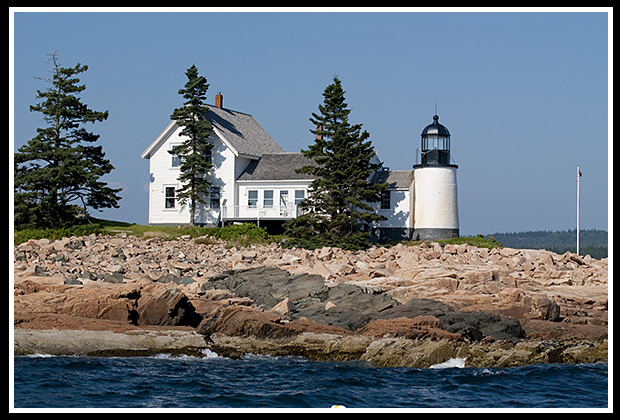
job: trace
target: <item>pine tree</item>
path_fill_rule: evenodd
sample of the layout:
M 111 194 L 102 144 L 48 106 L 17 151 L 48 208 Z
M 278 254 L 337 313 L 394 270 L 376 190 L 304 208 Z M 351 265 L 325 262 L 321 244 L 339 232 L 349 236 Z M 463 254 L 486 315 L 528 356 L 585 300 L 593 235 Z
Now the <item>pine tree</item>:
M 190 223 L 194 226 L 197 207 L 198 203 L 206 203 L 204 197 L 208 194 L 211 183 L 207 179 L 207 174 L 213 168 L 210 158 L 213 145 L 207 140 L 212 131 L 212 125 L 204 118 L 209 109 L 203 105 L 209 85 L 206 78 L 198 75 L 198 70 L 194 64 L 185 73 L 188 79 L 184 89 L 177 91 L 185 98 L 184 106 L 174 110 L 170 118 L 183 128 L 180 134 L 186 137 L 185 141 L 181 144 L 172 148 L 168 152 L 180 157 L 180 175 L 178 179 L 183 186 L 176 192 L 179 201 L 182 205 L 190 201 Z
M 308 197 L 301 204 L 309 213 L 296 222 L 297 233 L 314 231 L 314 235 L 319 235 L 329 243 L 347 248 L 361 248 L 368 245 L 368 233 L 359 231 L 363 226 L 379 220 L 384 220 L 384 216 L 378 215 L 369 203 L 378 202 L 387 185 L 370 182 L 371 174 L 381 168 L 381 163 L 373 163 L 375 152 L 370 140 L 368 131 L 362 130 L 362 124 L 349 124 L 350 111 L 347 107 L 341 81 L 335 76 L 332 83 L 323 92 L 324 102 L 318 107 L 320 114 L 312 113 L 310 120 L 316 129 L 310 130 L 315 136 L 315 142 L 302 152 L 308 158 L 312 159 L 316 164 L 301 168 L 298 172 L 311 174 L 317 178 L 310 184 Z
M 52 68 L 52 79 L 43 79 L 52 85 L 44 91 L 37 90 L 37 99 L 42 100 L 37 104 L 30 107 L 30 111 L 42 113 L 47 126 L 37 129 L 37 135 L 15 153 L 14 181 L 15 225 L 56 226 L 73 223 L 80 208 L 75 203 L 81 203 L 83 212 L 87 216 L 87 207 L 98 210 L 111 207 L 118 208 L 120 189 L 111 188 L 98 179 L 115 168 L 105 157 L 102 147 L 93 145 L 99 139 L 99 135 L 89 132 L 84 128 L 84 124 L 105 121 L 109 111 L 99 112 L 90 109 L 81 101 L 79 94 L 86 89 L 75 76 L 86 71 L 89 66 L 78 64 L 74 67 L 66 68 L 60 67 L 56 53 L 52 53 L 50 61 Z

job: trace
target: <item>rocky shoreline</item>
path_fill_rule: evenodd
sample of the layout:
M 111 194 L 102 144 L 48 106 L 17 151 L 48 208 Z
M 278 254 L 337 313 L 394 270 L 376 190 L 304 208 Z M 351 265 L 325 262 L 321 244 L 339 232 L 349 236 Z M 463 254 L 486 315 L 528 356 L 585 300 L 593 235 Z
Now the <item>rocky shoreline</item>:
M 295 355 L 317 360 L 367 360 L 379 366 L 427 367 L 453 359 L 465 359 L 465 366 L 498 367 L 520 366 L 535 363 L 591 363 L 607 361 L 608 261 L 569 253 L 561 255 L 542 250 L 476 248 L 469 245 L 424 244 L 413 246 L 373 247 L 365 251 L 283 249 L 274 244 L 237 249 L 210 238 L 163 240 L 159 238 L 142 239 L 122 233 L 115 236 L 104 235 L 64 238 L 57 241 L 31 240 L 14 248 L 14 354 L 150 355 L 159 353 L 200 355 L 210 350 L 224 357 L 236 358 L 246 354 Z

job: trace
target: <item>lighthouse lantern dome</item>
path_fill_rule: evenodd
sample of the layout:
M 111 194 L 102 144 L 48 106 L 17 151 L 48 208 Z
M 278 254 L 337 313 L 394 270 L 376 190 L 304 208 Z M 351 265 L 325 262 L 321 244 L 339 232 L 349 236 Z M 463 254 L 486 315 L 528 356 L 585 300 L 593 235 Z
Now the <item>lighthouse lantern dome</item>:
M 433 123 L 428 125 L 422 130 L 421 137 L 421 146 L 422 164 L 419 166 L 443 166 L 450 165 L 450 133 L 447 127 L 439 123 L 439 115 L 433 115 Z

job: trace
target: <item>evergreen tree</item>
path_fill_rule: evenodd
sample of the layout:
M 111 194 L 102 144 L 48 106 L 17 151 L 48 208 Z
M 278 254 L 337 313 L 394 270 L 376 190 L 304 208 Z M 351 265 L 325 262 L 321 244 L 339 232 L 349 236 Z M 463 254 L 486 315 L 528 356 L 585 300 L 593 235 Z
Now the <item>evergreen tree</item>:
M 15 225 L 54 226 L 73 223 L 79 209 L 75 202 L 81 203 L 84 214 L 88 216 L 87 207 L 98 209 L 113 207 L 118 208 L 120 189 L 114 189 L 98 179 L 115 168 L 105 157 L 102 147 L 93 145 L 99 139 L 99 135 L 89 132 L 84 128 L 84 124 L 105 121 L 108 116 L 108 111 L 100 112 L 91 110 L 81 101 L 79 94 L 86 89 L 75 76 L 86 71 L 89 66 L 78 64 L 74 67 L 66 68 L 60 67 L 56 54 L 52 52 L 50 61 L 52 66 L 52 79 L 45 79 L 51 86 L 44 91 L 37 90 L 37 99 L 42 100 L 37 104 L 30 107 L 30 111 L 42 113 L 47 126 L 37 129 L 37 135 L 26 144 L 20 147 L 15 155 L 14 179 Z
M 346 248 L 362 248 L 368 245 L 369 234 L 360 230 L 363 226 L 385 218 L 375 212 L 369 203 L 378 202 L 387 185 L 369 182 L 372 173 L 381 168 L 381 163 L 373 163 L 375 152 L 366 130 L 362 131 L 362 124 L 350 124 L 349 117 L 350 111 L 347 107 L 341 81 L 335 76 L 332 83 L 323 92 L 324 102 L 318 107 L 320 114 L 312 113 L 310 120 L 316 129 L 310 130 L 315 136 L 315 142 L 302 152 L 308 158 L 312 159 L 316 164 L 301 168 L 298 172 L 311 174 L 317 178 L 310 185 L 308 196 L 300 205 L 310 212 L 289 225 L 289 233 L 300 238 L 312 233 L 321 236 L 324 242 Z
M 211 183 L 207 179 L 207 174 L 213 168 L 210 158 L 213 145 L 207 140 L 213 130 L 211 124 L 204 118 L 209 109 L 203 106 L 209 85 L 206 78 L 198 75 L 198 70 L 194 64 L 185 73 L 188 79 L 184 89 L 178 91 L 186 101 L 183 106 L 174 110 L 170 118 L 183 128 L 180 134 L 188 138 L 181 144 L 170 149 L 169 153 L 180 157 L 180 175 L 178 179 L 183 185 L 176 193 L 179 201 L 182 205 L 190 201 L 190 223 L 195 225 L 195 217 L 198 203 L 206 203 L 204 197 L 208 194 Z

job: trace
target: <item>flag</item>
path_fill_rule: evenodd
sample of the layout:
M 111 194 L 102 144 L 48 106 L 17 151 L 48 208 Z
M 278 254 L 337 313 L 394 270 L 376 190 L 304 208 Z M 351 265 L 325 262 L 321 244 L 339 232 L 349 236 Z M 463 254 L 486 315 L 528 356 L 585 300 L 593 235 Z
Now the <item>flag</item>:
M 582 176 L 582 174 L 578 165 L 578 170 L 577 181 L 579 181 Z

